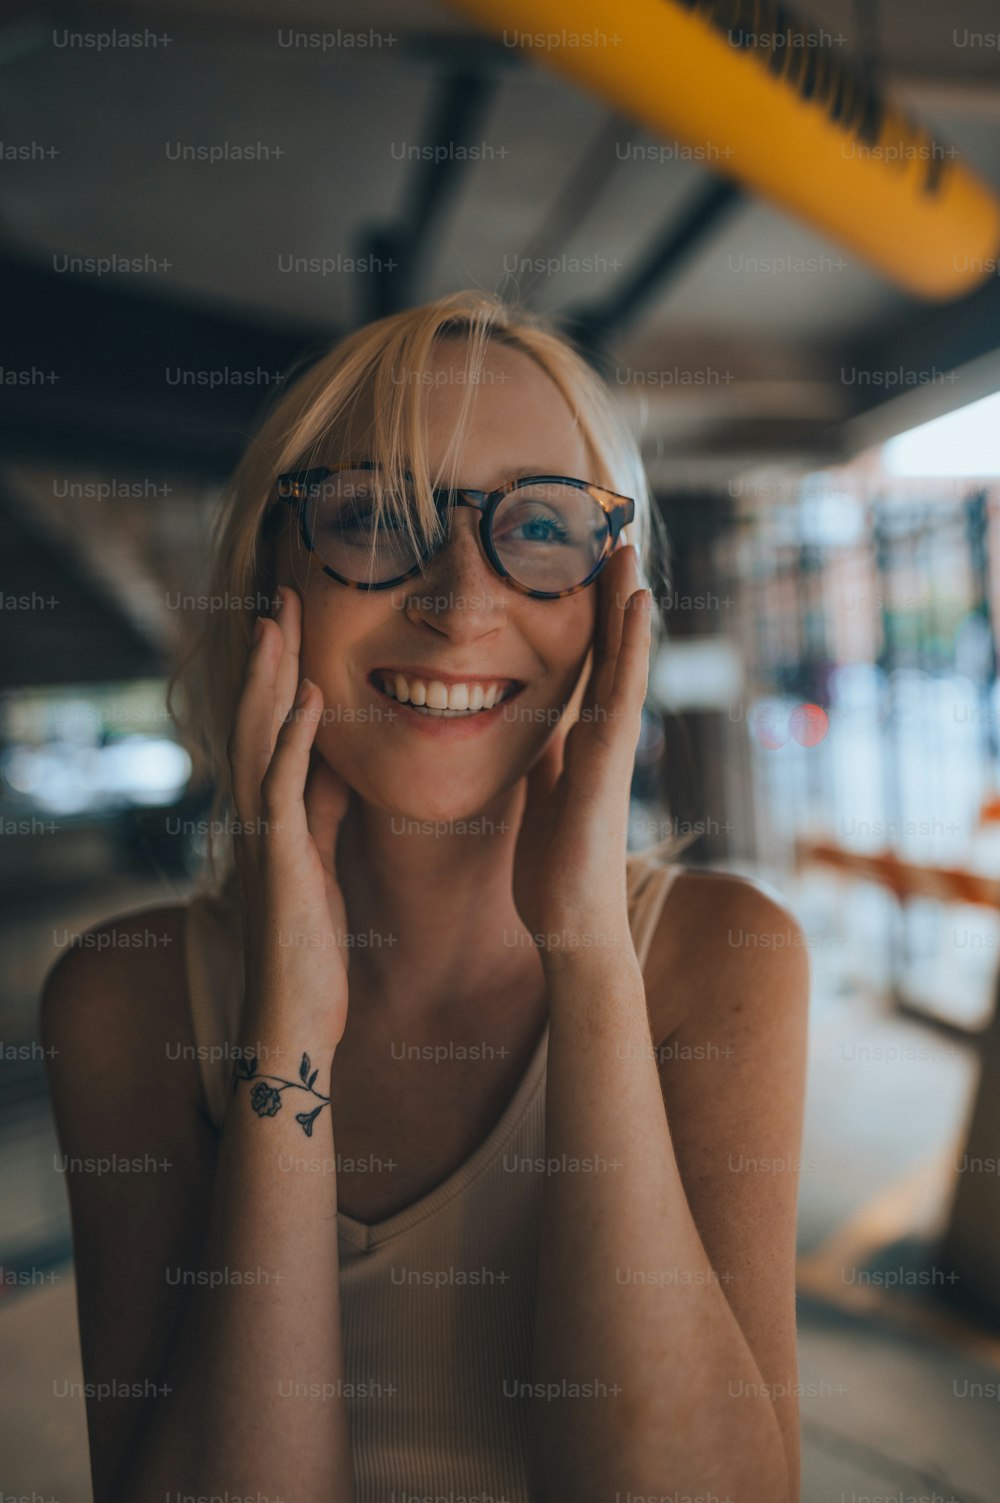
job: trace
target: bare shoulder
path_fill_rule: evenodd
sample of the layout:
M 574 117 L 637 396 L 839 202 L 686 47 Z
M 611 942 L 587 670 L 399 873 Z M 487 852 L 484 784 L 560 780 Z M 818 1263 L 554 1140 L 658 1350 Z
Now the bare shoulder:
M 175 996 L 184 978 L 183 946 L 186 910 L 182 903 L 144 909 L 116 917 L 81 932 L 68 942 L 46 975 L 42 999 L 43 1016 L 54 1021 L 68 1013 L 100 1008 L 140 1016 L 150 1010 L 124 1007 L 123 987 L 134 996 L 139 988 L 150 988 L 155 999 Z
M 189 1112 L 192 1093 L 197 1100 L 198 1072 L 178 1068 L 178 1059 L 191 1058 L 191 1051 L 178 1047 L 193 1042 L 184 959 L 185 904 L 169 904 L 119 916 L 84 931 L 66 946 L 47 974 L 41 996 L 41 1024 L 57 1115 L 61 1096 L 85 1075 L 93 1098 L 95 1086 L 114 1084 L 114 1099 L 120 1107 L 129 1096 L 141 1097 L 160 1084 L 165 1087 L 164 1101 L 180 1097 Z
M 651 1022 L 660 1044 L 687 1020 L 698 1016 L 718 1019 L 721 1012 L 754 1014 L 763 1006 L 805 1007 L 808 995 L 808 947 L 800 924 L 781 897 L 761 883 L 734 874 L 685 868 L 676 878 L 665 901 L 650 948 L 645 972 Z
M 184 964 L 185 906 L 169 905 L 124 915 L 88 930 L 59 957 L 46 978 L 41 1001 L 42 1030 L 57 1136 L 62 1150 L 72 1224 L 80 1347 L 85 1379 L 95 1393 L 114 1381 L 128 1395 L 130 1386 L 158 1374 L 180 1320 L 187 1290 L 164 1279 L 165 1268 L 195 1268 L 210 1208 L 217 1150 L 215 1136 L 203 1108 Z M 114 1480 L 135 1433 L 137 1410 L 131 1397 L 97 1399 L 87 1394 L 88 1425 L 95 1498 L 115 1497 Z

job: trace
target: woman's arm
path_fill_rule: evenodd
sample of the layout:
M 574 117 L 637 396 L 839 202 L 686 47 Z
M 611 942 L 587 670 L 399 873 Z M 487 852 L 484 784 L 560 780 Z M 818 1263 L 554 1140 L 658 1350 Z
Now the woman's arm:
M 651 981 L 649 1008 L 634 952 L 601 958 L 601 949 L 578 950 L 548 972 L 551 1015 L 545 1152 L 553 1161 L 591 1160 L 591 1171 L 558 1170 L 549 1176 L 544 1193 L 533 1381 L 554 1395 L 562 1382 L 597 1384 L 595 1397 L 532 1398 L 530 1426 L 535 1488 L 545 1503 L 663 1492 L 733 1498 L 738 1503 L 798 1503 L 799 1465 L 795 1331 L 795 1207 L 804 1086 L 808 974 L 801 931 L 785 910 L 751 885 L 734 879 L 701 877 L 683 915 L 667 906 L 675 925 L 683 917 L 682 969 Z M 689 1002 L 666 1047 L 654 1052 L 649 1019 L 675 1012 L 678 990 Z
M 304 1136 L 289 1102 L 272 1118 L 256 1116 L 245 1084 L 231 1097 L 220 1143 L 200 1112 L 198 1073 L 178 958 L 183 942 L 183 911 L 175 910 L 164 930 L 165 948 L 139 946 L 154 926 L 147 913 L 101 928 L 105 946 L 70 950 L 51 971 L 43 997 L 42 1018 L 59 1139 L 67 1165 L 95 1503 L 158 1503 L 172 1495 L 262 1496 L 296 1503 L 348 1503 L 353 1497 L 341 1344 L 334 1154 L 329 1109 L 318 1114 L 311 1140 Z M 309 1051 L 319 1087 L 328 1095 L 332 1050 L 318 1046 L 323 1029 L 300 1004 L 247 1013 L 239 1043 L 264 1045 L 259 1067 L 296 1080 L 300 1055 Z M 104 1166 L 127 1161 L 143 1167 L 109 1172 Z M 302 1167 L 306 1160 L 325 1161 L 326 1171 Z
M 81 1338 L 88 1383 L 139 1383 L 139 1400 L 106 1428 L 96 1399 L 93 1408 L 96 1503 L 158 1503 L 173 1494 L 259 1496 L 291 1503 L 349 1503 L 354 1493 L 342 1346 L 335 1162 L 330 1099 L 332 1062 L 346 1023 L 348 1000 L 343 901 L 335 873 L 336 835 L 348 790 L 329 768 L 312 764 L 311 750 L 323 705 L 318 689 L 298 676 L 301 606 L 295 591 L 283 590 L 275 620 L 257 620 L 230 740 L 233 797 L 243 831 L 235 842 L 246 989 L 237 1040 L 238 1061 L 213 1172 L 203 1166 L 168 1071 L 148 1045 L 162 1017 L 146 988 L 155 985 L 156 965 L 95 972 L 86 950 L 54 969 L 43 1004 L 47 1041 L 56 1051 L 52 1080 L 64 1150 L 81 1158 L 134 1156 L 139 1143 L 162 1151 L 164 1177 L 175 1171 L 169 1150 L 176 1145 L 180 1169 L 161 1207 L 154 1192 L 127 1180 L 117 1189 L 86 1177 L 70 1185 L 81 1283 Z M 195 1281 L 188 1297 L 144 1337 L 143 1297 L 171 1278 L 169 1252 L 181 1246 Z M 176 1018 L 177 966 L 167 1006 Z

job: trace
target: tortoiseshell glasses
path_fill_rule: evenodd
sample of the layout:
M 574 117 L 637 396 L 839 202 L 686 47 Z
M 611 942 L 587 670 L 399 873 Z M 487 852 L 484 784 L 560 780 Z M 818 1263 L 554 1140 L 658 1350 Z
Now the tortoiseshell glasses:
M 468 506 L 480 512 L 479 536 L 483 553 L 495 572 L 523 594 L 551 600 L 571 595 L 591 584 L 611 556 L 624 528 L 635 516 L 635 501 L 589 482 L 565 476 L 531 475 L 513 480 L 493 491 L 435 488 L 432 493 L 441 519 L 449 505 Z M 306 548 L 315 555 L 326 574 L 351 589 L 382 590 L 397 586 L 425 569 L 437 548 L 419 552 L 391 512 L 384 512 L 378 529 L 374 527 L 376 496 L 387 488 L 373 462 L 356 461 L 332 468 L 322 467 L 285 474 L 278 478 L 276 498 L 297 508 L 298 528 Z M 402 498 L 406 512 L 416 499 L 413 490 Z M 405 475 L 404 484 L 412 489 L 413 477 Z

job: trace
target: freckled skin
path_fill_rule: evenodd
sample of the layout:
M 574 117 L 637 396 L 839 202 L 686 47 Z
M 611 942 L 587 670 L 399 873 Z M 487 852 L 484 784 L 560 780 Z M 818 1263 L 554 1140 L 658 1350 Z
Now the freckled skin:
M 460 820 L 484 810 L 529 770 L 554 730 L 556 709 L 581 697 L 596 613 L 596 585 L 561 600 L 536 600 L 522 594 L 495 575 L 482 553 L 477 533 L 478 513 L 459 507 L 452 516 L 450 536 L 427 572 L 395 590 L 369 593 L 347 589 L 323 574 L 294 537 L 284 541 L 278 576 L 301 592 L 304 613 L 301 671 L 321 687 L 325 707 L 342 707 L 319 728 L 315 748 L 363 800 L 390 813 L 416 819 Z M 597 479 L 584 440 L 561 393 L 534 361 L 520 352 L 496 345 L 489 349 L 466 436 L 455 467 L 456 483 L 485 490 L 497 486 L 503 470 L 514 464 L 585 479 Z M 409 734 L 387 718 L 389 705 L 366 680 L 373 667 L 423 662 L 450 671 L 519 679 L 528 685 L 517 700 L 520 713 L 467 740 Z M 428 456 L 432 473 L 443 460 L 461 406 L 464 351 L 447 341 L 437 351 L 433 369 L 443 376 L 427 392 Z

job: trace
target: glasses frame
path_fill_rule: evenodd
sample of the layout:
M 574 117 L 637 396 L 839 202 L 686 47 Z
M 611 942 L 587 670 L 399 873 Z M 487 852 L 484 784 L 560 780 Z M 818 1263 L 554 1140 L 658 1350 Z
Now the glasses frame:
M 572 477 L 557 475 L 529 475 L 513 480 L 490 492 L 469 488 L 432 488 L 432 494 L 440 515 L 452 505 L 469 507 L 480 512 L 479 537 L 483 553 L 497 575 L 518 591 L 532 598 L 547 599 L 566 598 L 589 586 L 603 569 L 620 539 L 623 528 L 635 519 L 635 501 L 603 487 Z M 587 493 L 603 511 L 607 520 L 608 533 L 601 555 L 585 580 L 565 590 L 546 592 L 522 585 L 505 567 L 494 546 L 492 529 L 493 519 L 500 504 L 512 491 L 541 482 L 566 484 Z M 348 588 L 370 592 L 393 588 L 416 576 L 433 556 L 430 552 L 409 570 L 389 580 L 369 583 L 348 579 L 325 563 L 317 551 L 307 523 L 306 504 L 312 491 L 331 475 L 351 470 L 375 471 L 379 466 L 368 460 L 290 472 L 279 476 L 276 482 L 277 499 L 296 508 L 299 532 L 306 549 L 315 556 L 324 573 Z M 409 472 L 404 472 L 404 479 L 413 480 Z

